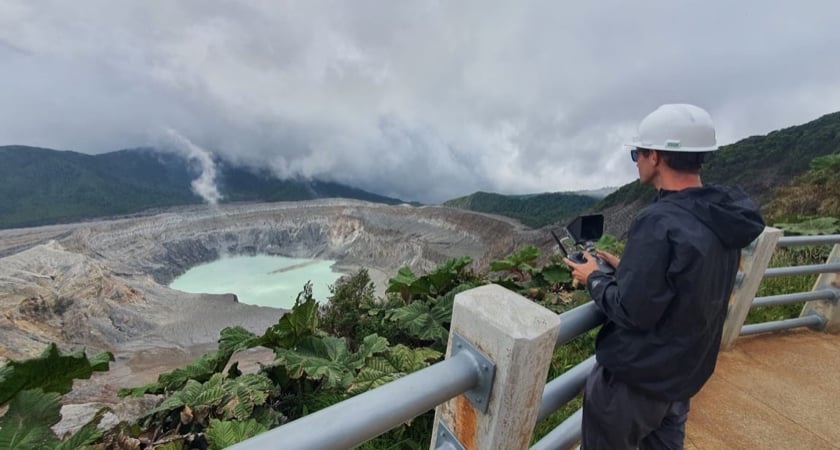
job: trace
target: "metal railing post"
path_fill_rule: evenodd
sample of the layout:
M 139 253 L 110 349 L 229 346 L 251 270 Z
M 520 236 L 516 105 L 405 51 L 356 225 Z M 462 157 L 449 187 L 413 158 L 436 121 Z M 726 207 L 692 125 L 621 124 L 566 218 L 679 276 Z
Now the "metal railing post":
M 456 294 L 453 310 L 447 358 L 457 351 L 456 346 L 468 342 L 496 365 L 488 396 L 479 396 L 481 403 L 471 398 L 468 392 L 436 407 L 435 422 L 431 445 L 432 450 L 445 445 L 440 438 L 450 434 L 466 449 L 526 449 L 535 425 L 548 370 L 558 334 L 560 320 L 558 315 L 531 301 L 498 285 L 487 285 Z
M 824 331 L 828 333 L 840 333 L 840 304 L 840 299 L 836 298 L 829 300 L 819 300 L 807 302 L 803 308 L 801 315 L 803 317 L 816 313 L 823 317 L 827 320 Z M 820 274 L 812 290 L 831 289 L 836 293 L 840 291 L 840 271 L 838 272 Z M 825 264 L 833 264 L 840 263 L 840 244 L 835 244 Z
M 736 285 L 730 298 L 728 313 L 724 324 L 721 345 L 721 350 L 730 350 L 733 346 L 736 338 L 740 335 L 741 329 L 752 305 L 753 300 L 778 241 L 783 232 L 777 228 L 767 227 L 751 246 L 743 250 L 739 270 L 744 275 Z

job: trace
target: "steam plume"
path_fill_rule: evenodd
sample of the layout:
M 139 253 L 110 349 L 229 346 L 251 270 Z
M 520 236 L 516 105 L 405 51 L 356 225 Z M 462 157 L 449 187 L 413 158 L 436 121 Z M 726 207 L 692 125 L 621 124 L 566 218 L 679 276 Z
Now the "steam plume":
M 209 152 L 194 144 L 188 139 L 173 129 L 168 129 L 167 134 L 174 144 L 175 149 L 183 153 L 189 160 L 198 162 L 201 168 L 201 175 L 190 183 L 193 191 L 211 205 L 215 205 L 224 197 L 219 193 L 216 183 L 216 168 L 211 155 Z

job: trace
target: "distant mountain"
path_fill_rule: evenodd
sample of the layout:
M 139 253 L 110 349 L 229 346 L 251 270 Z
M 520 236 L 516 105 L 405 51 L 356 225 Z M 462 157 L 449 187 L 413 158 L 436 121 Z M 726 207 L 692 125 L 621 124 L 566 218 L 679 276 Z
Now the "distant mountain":
M 177 155 L 146 149 L 131 149 L 96 155 L 23 146 L 0 146 L 0 228 L 22 227 L 74 221 L 88 218 L 129 214 L 152 208 L 202 203 L 203 199 L 193 191 L 191 183 L 201 175 L 200 167 Z M 280 180 L 266 171 L 257 171 L 235 166 L 223 160 L 216 160 L 216 184 L 224 202 L 237 201 L 288 201 L 335 197 L 350 198 L 391 204 L 402 203 L 397 199 L 389 198 L 337 183 L 314 180 L 294 179 Z
M 525 195 L 506 195 L 482 192 L 477 192 L 470 195 L 446 201 L 442 205 L 451 207 L 486 213 L 502 215 L 516 219 L 526 225 L 536 228 L 556 223 L 572 217 L 595 204 L 597 199 L 590 196 L 571 193 L 549 193 Z
M 582 195 L 592 197 L 600 200 L 611 194 L 620 188 L 612 185 L 608 187 L 604 187 L 599 189 L 575 191 L 570 193 Z
M 836 112 L 802 125 L 794 126 L 772 132 L 764 136 L 753 136 L 720 148 L 703 167 L 702 181 L 740 186 L 765 209 L 775 196 L 778 189 L 785 187 L 797 176 L 806 172 L 813 158 L 840 153 L 840 112 Z M 634 213 L 653 198 L 654 190 L 651 186 L 641 186 L 638 180 L 621 187 L 594 206 L 594 210 L 603 211 L 607 217 L 608 232 L 622 235 Z

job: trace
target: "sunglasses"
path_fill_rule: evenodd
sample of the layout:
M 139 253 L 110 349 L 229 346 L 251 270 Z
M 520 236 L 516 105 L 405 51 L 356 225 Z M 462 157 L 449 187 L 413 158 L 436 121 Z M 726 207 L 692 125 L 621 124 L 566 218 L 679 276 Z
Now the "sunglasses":
M 639 152 L 638 149 L 634 149 L 630 150 L 630 155 L 631 159 L 633 162 L 637 162 L 638 160 L 638 156 Z

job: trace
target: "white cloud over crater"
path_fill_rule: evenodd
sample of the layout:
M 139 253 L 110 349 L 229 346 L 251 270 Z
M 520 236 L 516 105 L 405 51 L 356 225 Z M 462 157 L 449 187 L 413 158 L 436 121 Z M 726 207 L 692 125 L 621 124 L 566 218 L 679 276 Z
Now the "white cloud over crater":
M 76 2 L 0 0 L 0 144 L 23 144 L 96 153 L 154 144 L 173 130 L 195 145 L 239 162 L 272 169 L 280 176 L 302 175 L 337 181 L 403 199 L 436 202 L 478 190 L 517 193 L 586 189 L 626 183 L 635 178 L 635 169 L 619 145 L 631 137 L 639 119 L 663 102 L 690 102 L 703 106 L 713 114 L 721 143 L 809 121 L 840 108 L 840 59 L 833 56 L 840 47 L 839 4 L 829 0 L 786 3 L 705 1 L 585 2 L 520 1 L 406 2 L 358 1 L 133 1 L 81 0 Z

